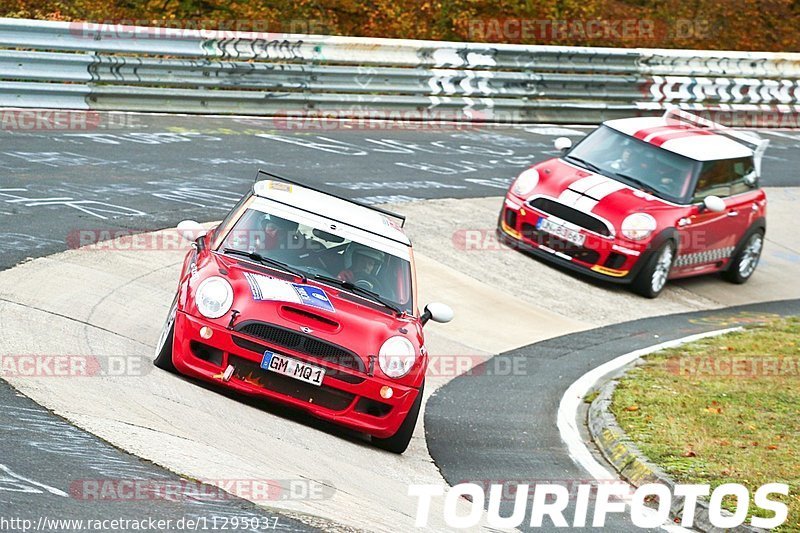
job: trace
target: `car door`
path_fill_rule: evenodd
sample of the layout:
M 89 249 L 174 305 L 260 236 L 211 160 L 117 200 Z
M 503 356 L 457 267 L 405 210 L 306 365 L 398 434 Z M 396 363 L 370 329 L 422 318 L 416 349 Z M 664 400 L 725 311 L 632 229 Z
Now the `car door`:
M 716 266 L 730 256 L 749 225 L 752 207 L 758 196 L 756 185 L 752 180 L 753 172 L 753 164 L 752 157 L 710 161 L 702 163 L 695 188 L 691 213 L 679 222 L 679 232 L 681 236 L 681 245 L 675 267 L 684 270 L 699 270 Z M 706 197 L 717 196 L 724 201 L 725 209 L 721 212 L 715 212 L 706 208 L 703 203 Z

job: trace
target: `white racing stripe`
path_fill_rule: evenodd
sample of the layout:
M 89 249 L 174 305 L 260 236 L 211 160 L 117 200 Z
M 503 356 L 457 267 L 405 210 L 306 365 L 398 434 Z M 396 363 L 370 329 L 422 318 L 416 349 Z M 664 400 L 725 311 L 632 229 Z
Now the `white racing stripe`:
M 620 190 L 627 188 L 626 185 L 611 179 L 607 179 L 607 180 L 592 187 L 584 192 L 599 201 L 612 194 Z
M 604 176 L 597 175 L 593 175 L 578 180 L 573 183 L 559 195 L 559 201 L 580 211 L 590 214 L 604 198 L 627 187 L 623 184 Z
M 560 202 L 573 208 L 579 200 L 584 197 L 578 193 L 570 189 L 566 189 L 559 195 L 558 199 Z
M 741 326 L 698 334 L 662 343 L 625 354 L 617 357 L 584 374 L 567 389 L 561 399 L 557 415 L 557 425 L 561 438 L 567 446 L 570 458 L 598 481 L 619 480 L 619 476 L 597 461 L 585 443 L 579 430 L 577 416 L 579 408 L 585 397 L 601 378 L 612 372 L 616 371 L 639 358 L 652 353 L 702 339 L 742 330 Z M 692 531 L 667 521 L 660 528 L 669 531 Z M 626 509 L 630 508 L 630 495 L 625 499 Z M 632 495 L 635 488 L 628 484 Z
M 571 206 L 576 209 L 583 212 L 590 213 L 598 205 L 599 201 L 586 196 L 582 196 Z
M 579 192 L 584 193 L 588 190 L 609 180 L 609 178 L 599 175 L 593 174 L 591 175 L 580 179 L 572 183 L 569 187 L 571 190 Z

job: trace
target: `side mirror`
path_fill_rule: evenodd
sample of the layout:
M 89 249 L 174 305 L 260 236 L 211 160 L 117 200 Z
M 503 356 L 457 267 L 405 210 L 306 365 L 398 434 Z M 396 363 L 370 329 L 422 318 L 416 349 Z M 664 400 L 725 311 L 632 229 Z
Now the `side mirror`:
M 446 323 L 451 321 L 454 316 L 454 312 L 448 305 L 441 303 L 430 303 L 425 308 L 421 318 L 423 326 L 430 320 L 440 323 Z
M 558 151 L 564 152 L 572 147 L 572 140 L 566 137 L 559 137 L 554 140 L 554 146 Z
M 209 232 L 199 223 L 192 220 L 184 220 L 178 224 L 177 229 L 178 232 L 181 237 L 190 242 L 195 242 L 202 237 L 203 237 Z
M 746 184 L 751 187 L 755 187 L 757 185 L 758 181 L 758 176 L 755 170 L 754 170 L 744 176 L 743 179 Z
M 712 195 L 705 198 L 703 202 L 703 206 L 708 210 L 712 212 L 719 213 L 725 211 L 726 205 L 724 201 L 720 197 Z

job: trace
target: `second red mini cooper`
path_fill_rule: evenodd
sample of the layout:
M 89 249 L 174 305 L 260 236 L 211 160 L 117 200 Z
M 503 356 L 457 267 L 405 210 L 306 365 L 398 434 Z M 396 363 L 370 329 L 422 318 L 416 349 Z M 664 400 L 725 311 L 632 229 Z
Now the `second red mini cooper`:
M 755 271 L 762 250 L 766 228 L 766 195 L 759 185 L 761 159 L 768 142 L 754 134 L 731 130 L 715 123 L 678 110 L 670 110 L 663 117 L 608 120 L 573 147 L 569 138 L 557 138 L 555 146 L 563 151 L 563 156 L 540 163 L 522 172 L 508 191 L 498 220 L 498 235 L 504 242 L 564 266 L 598 278 L 630 284 L 635 291 L 650 298 L 660 295 L 668 279 L 719 272 L 732 283 L 745 283 Z
M 258 395 L 309 411 L 313 415 L 372 435 L 374 445 L 401 454 L 409 444 L 420 409 L 428 358 L 422 330 L 427 321 L 448 322 L 453 312 L 444 304 L 429 304 L 421 314 L 418 309 L 412 246 L 402 229 L 403 216 L 355 203 L 260 171 L 260 179 L 217 227 L 208 233 L 196 222 L 186 221 L 177 227 L 194 247 L 185 258 L 177 292 L 156 348 L 154 365 L 251 395 Z

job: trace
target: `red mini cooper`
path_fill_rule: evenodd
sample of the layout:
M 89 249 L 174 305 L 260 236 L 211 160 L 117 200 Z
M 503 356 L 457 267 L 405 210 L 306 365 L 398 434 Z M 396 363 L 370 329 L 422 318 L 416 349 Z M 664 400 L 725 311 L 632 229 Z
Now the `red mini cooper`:
M 766 194 L 759 187 L 761 160 L 768 142 L 754 134 L 736 131 L 679 110 L 670 110 L 661 117 L 608 120 L 573 147 L 569 138 L 556 138 L 556 147 L 564 152 L 560 157 L 539 163 L 521 173 L 509 190 L 499 216 L 497 235 L 506 243 L 576 271 L 615 282 L 628 283 L 638 293 L 652 299 L 661 293 L 667 280 L 717 272 L 733 283 L 744 283 L 753 275 L 761 255 L 766 227 Z
M 183 263 L 178 290 L 157 345 L 154 363 L 159 368 L 207 381 L 247 394 L 261 396 L 309 411 L 312 415 L 370 434 L 375 445 L 400 454 L 408 447 L 419 414 L 428 359 L 422 330 L 427 321 L 448 322 L 453 312 L 444 304 L 429 304 L 421 314 L 418 309 L 411 242 L 401 229 L 405 218 L 377 208 L 362 205 L 259 171 L 259 181 L 214 230 L 207 232 L 197 222 L 185 221 L 177 228 L 193 245 Z

